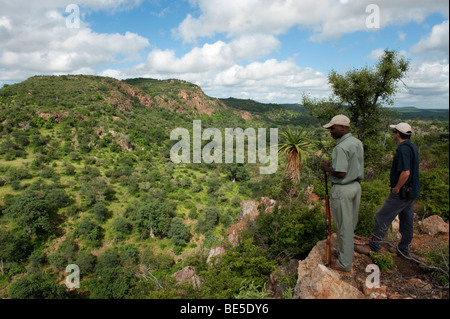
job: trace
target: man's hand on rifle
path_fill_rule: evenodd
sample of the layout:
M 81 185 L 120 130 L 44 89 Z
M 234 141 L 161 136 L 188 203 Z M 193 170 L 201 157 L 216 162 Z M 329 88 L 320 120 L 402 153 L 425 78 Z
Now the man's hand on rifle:
M 323 162 L 322 160 L 321 168 L 323 171 L 328 172 L 329 172 L 330 168 L 329 164 L 328 162 L 324 160 Z
M 326 172 L 333 176 L 337 177 L 338 178 L 343 178 L 347 175 L 346 174 L 345 172 L 338 172 L 334 171 L 327 161 L 323 161 L 321 165 L 321 169 Z

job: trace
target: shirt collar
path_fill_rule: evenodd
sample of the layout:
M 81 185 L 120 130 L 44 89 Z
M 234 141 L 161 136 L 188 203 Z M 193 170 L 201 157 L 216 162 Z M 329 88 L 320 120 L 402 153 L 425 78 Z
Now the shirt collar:
M 402 145 L 411 144 L 412 144 L 410 140 L 408 139 L 406 140 L 405 140 L 398 145 L 398 147 Z
M 340 138 L 337 144 L 341 143 L 343 141 L 348 138 L 352 136 L 352 134 L 350 133 L 348 133 L 346 134 Z

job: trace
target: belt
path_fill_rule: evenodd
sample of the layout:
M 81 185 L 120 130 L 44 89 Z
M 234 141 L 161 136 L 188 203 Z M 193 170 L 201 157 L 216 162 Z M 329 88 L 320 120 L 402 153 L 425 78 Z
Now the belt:
M 359 179 L 356 179 L 354 180 L 344 184 L 338 183 L 336 183 L 332 182 L 332 186 L 337 185 L 347 185 L 351 184 L 355 182 L 359 182 L 358 183 L 360 182 Z

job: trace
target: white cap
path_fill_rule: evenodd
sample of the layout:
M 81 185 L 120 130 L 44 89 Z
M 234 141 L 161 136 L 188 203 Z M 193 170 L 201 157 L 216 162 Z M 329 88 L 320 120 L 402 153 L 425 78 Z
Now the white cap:
M 406 123 L 400 123 L 396 125 L 390 125 L 390 128 L 395 129 L 402 133 L 407 135 L 411 135 L 412 133 L 412 129 L 410 125 Z
M 334 117 L 333 117 L 329 124 L 322 126 L 327 129 L 335 125 L 340 125 L 349 127 L 350 125 L 350 120 L 347 116 L 343 115 L 338 115 Z

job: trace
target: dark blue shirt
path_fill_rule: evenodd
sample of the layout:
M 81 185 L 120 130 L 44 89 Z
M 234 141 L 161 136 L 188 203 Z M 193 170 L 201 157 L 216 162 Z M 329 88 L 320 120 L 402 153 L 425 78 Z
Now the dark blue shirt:
M 412 186 L 413 193 L 413 197 L 416 198 L 420 195 L 419 167 L 419 154 L 417 148 L 412 144 L 410 140 L 406 140 L 400 144 L 397 148 L 394 158 L 391 170 L 390 177 L 391 188 L 395 187 L 398 181 L 400 175 L 402 171 L 410 170 L 410 175 L 408 179 L 405 184 Z

